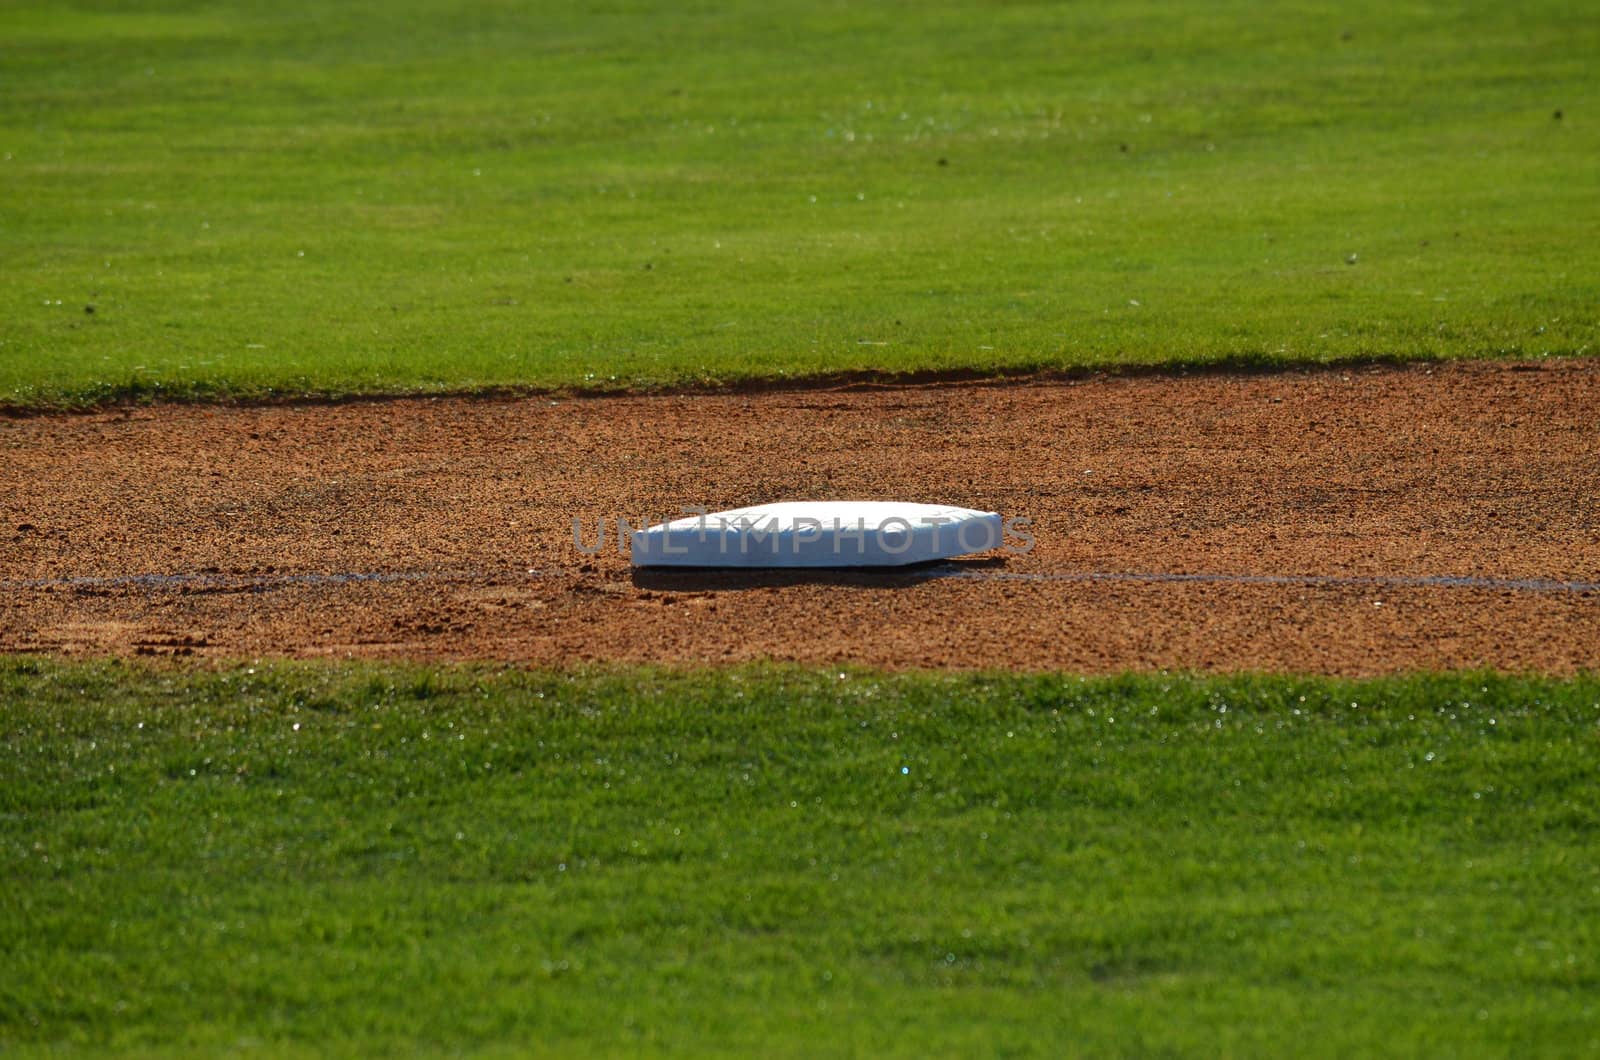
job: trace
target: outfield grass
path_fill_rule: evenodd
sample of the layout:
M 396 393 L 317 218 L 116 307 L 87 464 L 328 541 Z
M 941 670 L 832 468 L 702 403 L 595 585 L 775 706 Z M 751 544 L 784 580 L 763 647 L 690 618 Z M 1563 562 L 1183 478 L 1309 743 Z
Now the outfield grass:
M 1451 676 L 1359 682 L 1282 678 L 882 675 L 780 669 L 551 675 L 499 670 L 283 666 L 216 673 L 11 660 L 0 663 L 0 1052 L 72 1052 L 392 1055 L 401 1050 L 526 1053 L 1199 1055 L 1575 1055 L 1600 1049 L 1600 872 L 1595 762 L 1600 681 Z
M 0 403 L 80 402 L 111 397 L 469 388 L 525 384 L 632 385 L 859 370 L 1060 368 L 1085 365 L 1588 352 L 1596 348 L 1600 297 L 1600 16 L 1571 2 L 1187 4 L 520 3 L 389 0 L 383 3 L 18 2 L 0 7 Z

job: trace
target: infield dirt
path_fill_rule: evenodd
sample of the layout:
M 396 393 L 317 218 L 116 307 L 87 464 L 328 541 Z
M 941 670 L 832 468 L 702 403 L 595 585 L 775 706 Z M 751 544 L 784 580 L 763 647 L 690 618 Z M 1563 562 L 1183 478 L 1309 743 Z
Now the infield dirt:
M 396 400 L 254 407 L 172 406 L 0 419 L 0 651 L 17 652 L 502 660 L 560 665 L 589 661 L 714 662 L 768 659 L 889 666 L 1306 671 L 1358 675 L 1411 669 L 1488 668 L 1568 673 L 1600 664 L 1600 362 L 1579 359 L 1528 364 L 1478 362 L 1245 374 L 1139 375 L 958 384 L 841 386 L 691 395 Z M 573 517 L 591 547 L 599 521 L 675 518 L 685 503 L 719 509 L 778 500 L 838 498 L 936 501 L 1032 518 L 1033 551 L 895 573 L 746 574 L 634 572 L 611 534 L 597 556 L 574 547 Z

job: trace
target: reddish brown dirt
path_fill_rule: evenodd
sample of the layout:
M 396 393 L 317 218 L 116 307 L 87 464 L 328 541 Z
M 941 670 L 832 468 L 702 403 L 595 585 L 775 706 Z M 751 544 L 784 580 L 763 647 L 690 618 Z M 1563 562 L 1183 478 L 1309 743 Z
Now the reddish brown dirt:
M 411 400 L 310 407 L 172 407 L 0 421 L 0 651 L 500 659 L 562 665 L 590 659 L 700 663 L 762 658 L 901 666 L 1312 671 L 1351 674 L 1470 666 L 1563 672 L 1600 667 L 1600 591 L 1500 584 L 1456 587 L 1395 581 L 1438 576 L 1600 583 L 1600 362 L 1581 360 L 1530 365 L 1480 364 L 1253 375 L 1198 375 L 601 399 Z M 969 565 L 963 578 L 904 575 L 634 575 L 614 545 L 592 559 L 574 549 L 570 522 L 676 515 L 684 502 L 722 508 L 780 499 L 931 499 L 1033 518 L 1037 548 Z M 1289 582 L 1074 580 L 1077 574 L 1293 576 Z

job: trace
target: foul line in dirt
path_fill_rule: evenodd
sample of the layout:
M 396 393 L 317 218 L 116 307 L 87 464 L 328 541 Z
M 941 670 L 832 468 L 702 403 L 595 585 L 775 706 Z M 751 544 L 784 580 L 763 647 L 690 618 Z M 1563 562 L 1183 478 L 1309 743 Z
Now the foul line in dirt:
M 202 573 L 144 574 L 21 580 L 0 582 L 0 591 L 56 588 L 85 589 L 145 588 L 150 589 L 194 589 L 202 591 L 263 591 L 302 586 L 340 586 L 350 584 L 461 580 L 478 580 L 495 575 L 484 572 L 367 572 L 237 575 L 208 572 Z
M 993 580 L 1077 582 L 1126 582 L 1306 586 L 1342 586 L 1388 588 L 1433 588 L 1585 593 L 1600 591 L 1600 583 L 1539 578 L 1511 579 L 1450 575 L 1416 576 L 1258 575 L 1208 573 L 1124 572 L 1019 572 L 947 569 L 929 572 L 928 577 Z
M 650 568 L 650 573 L 665 584 L 681 579 L 688 590 L 690 581 L 716 577 L 718 589 L 736 588 L 739 578 L 748 578 L 754 587 L 762 584 L 763 577 L 781 576 L 793 583 L 848 575 L 854 584 L 901 584 L 943 579 L 1022 582 L 1192 584 L 1260 586 L 1459 589 L 1543 593 L 1600 593 L 1600 582 L 1572 581 L 1543 578 L 1500 578 L 1452 575 L 1393 576 L 1373 575 L 1297 575 L 1091 571 L 1050 571 L 1016 572 L 941 564 L 918 569 L 903 568 L 890 570 L 777 568 Z M 522 570 L 410 571 L 232 575 L 214 572 L 54 578 L 0 581 L 0 592 L 52 589 L 168 589 L 207 592 L 266 592 L 284 588 L 427 582 L 475 582 L 564 576 L 570 573 L 528 569 Z

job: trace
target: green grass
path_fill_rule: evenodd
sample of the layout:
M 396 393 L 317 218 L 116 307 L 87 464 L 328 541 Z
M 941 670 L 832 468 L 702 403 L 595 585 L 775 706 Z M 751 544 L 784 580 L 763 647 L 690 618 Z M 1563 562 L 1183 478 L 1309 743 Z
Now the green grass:
M 45 404 L 110 398 L 559 385 L 636 385 L 864 370 L 1067 368 L 1088 365 L 1576 353 L 1596 349 L 1600 295 L 1600 15 L 1573 2 L 1190 4 L 523 3 L 392 0 L 381 3 L 17 2 L 0 5 L 0 404 Z
M 1361 682 L 1282 678 L 883 675 L 778 669 L 551 674 L 475 669 L 280 666 L 212 672 L 9 659 L 0 669 L 0 1051 L 19 1056 L 112 1050 L 128 1054 L 392 1055 L 396 1052 L 810 1055 L 1579 1055 L 1600 1049 L 1599 681 L 1447 675 Z

